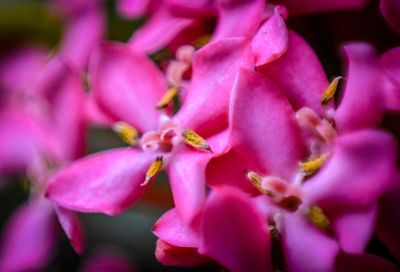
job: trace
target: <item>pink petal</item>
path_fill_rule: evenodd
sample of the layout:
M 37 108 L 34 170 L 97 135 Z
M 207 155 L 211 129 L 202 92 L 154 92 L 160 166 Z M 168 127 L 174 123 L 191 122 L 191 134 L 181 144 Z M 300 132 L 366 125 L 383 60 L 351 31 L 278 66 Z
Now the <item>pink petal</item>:
M 288 46 L 288 31 L 282 15 L 275 9 L 273 14 L 259 29 L 253 39 L 251 45 L 253 51 L 256 57 L 256 64 L 257 66 L 265 64 L 273 61 L 279 58 L 283 54 L 284 54 Z
M 242 190 L 251 194 L 255 194 L 259 193 L 258 191 L 251 183 L 247 178 L 246 171 L 253 170 L 251 171 L 256 171 L 257 167 L 251 159 L 252 158 L 245 158 L 239 155 L 235 150 L 231 149 L 223 155 L 215 157 L 207 164 L 206 173 L 206 178 L 207 184 L 213 188 L 229 185 L 230 186 L 239 188 Z
M 335 240 L 334 240 L 309 222 L 306 218 L 298 213 L 286 213 L 283 218 L 282 242 L 285 255 L 286 262 L 289 271 L 307 272 L 310 271 L 334 271 L 334 264 L 339 248 Z
M 336 271 L 341 272 L 351 272 L 356 271 L 371 272 L 382 271 L 389 272 L 393 272 L 398 271 L 398 266 L 395 265 L 384 259 L 380 257 L 368 254 L 359 255 L 355 255 L 339 254 L 336 263 Z
M 182 127 L 191 128 L 204 137 L 215 133 L 227 127 L 228 117 L 228 111 L 230 95 L 235 78 L 240 67 L 244 66 L 248 66 L 251 61 L 248 51 L 248 40 L 243 38 L 231 38 L 209 44 L 202 48 L 196 52 L 192 66 L 193 72 L 191 83 L 188 90 L 187 96 L 180 110 L 174 118 Z
M 7 56 L 2 58 L 0 65 L 0 88 L 4 91 L 11 93 L 18 92 L 26 92 L 33 91 L 31 85 L 45 64 L 47 52 L 44 49 L 32 46 L 19 49 L 7 54 Z
M 188 17 L 210 16 L 216 14 L 216 1 L 212 0 L 199 0 L 195 1 L 189 0 L 165 0 L 164 2 L 166 3 L 170 11 L 177 16 Z
M 296 111 L 303 107 L 309 107 L 320 114 L 324 113 L 321 104 L 321 96 L 329 84 L 322 66 L 316 55 L 310 46 L 297 34 L 289 30 L 289 43 L 286 52 L 280 58 L 273 62 L 260 67 L 258 71 L 266 75 L 277 83 L 290 101 Z
M 398 32 L 400 32 L 400 2 L 396 0 L 381 0 L 380 3 L 380 10 L 382 14 L 391 27 Z
M 145 15 L 148 9 L 150 4 L 154 0 L 118 0 L 117 2 L 117 6 L 119 13 L 128 18 L 134 18 L 139 17 Z
M 116 118 L 130 123 L 142 132 L 157 128 L 158 126 L 160 112 L 156 109 L 156 105 L 165 92 L 167 88 L 165 80 L 161 72 L 154 63 L 141 53 L 135 52 L 126 45 L 114 43 L 104 43 L 96 53 L 90 69 L 93 81 L 93 90 L 96 98 L 100 106 L 107 112 Z
M 168 266 L 196 267 L 203 264 L 209 263 L 211 260 L 206 256 L 200 254 L 196 248 L 188 247 L 180 247 L 172 245 L 160 239 L 158 239 L 156 243 L 156 250 L 155 255 L 157 260 L 162 264 Z
M 372 205 L 393 183 L 393 176 L 395 172 L 395 155 L 396 146 L 394 140 L 388 135 L 382 132 L 370 130 L 364 130 L 337 138 L 334 148 L 334 152 L 332 156 L 323 168 L 313 178 L 309 180 L 302 186 L 305 193 L 310 198 L 310 202 L 318 203 L 328 210 L 335 211 L 339 210 L 343 208 L 347 210 L 351 207 L 356 207 L 360 208 Z
M 84 101 L 84 110 L 85 120 L 89 123 L 102 126 L 111 127 L 114 123 L 118 121 L 114 119 L 103 111 L 102 110 L 96 102 L 93 96 L 93 93 L 89 93 L 89 95 L 86 95 Z
M 219 14 L 217 26 L 212 38 L 213 41 L 220 40 L 229 37 L 252 37 L 261 23 L 262 18 L 265 5 L 265 1 L 259 0 L 218 0 L 217 5 Z
M 337 128 L 340 132 L 346 132 L 364 128 L 374 127 L 380 122 L 383 114 L 384 102 L 383 94 L 380 89 L 380 72 L 378 68 L 377 58 L 372 47 L 367 44 L 358 43 L 346 45 L 344 48 L 348 60 L 348 64 L 346 82 L 344 90 L 344 94 L 338 107 L 335 117 Z
M 377 228 L 376 232 L 379 238 L 396 258 L 400 260 L 400 236 L 399 232 L 400 226 L 400 211 L 399 207 L 400 203 L 400 176 L 396 176 L 398 177 L 394 177 L 396 184 L 396 186 L 386 193 L 382 198 L 379 204 L 379 215 L 377 224 Z
M 305 14 L 312 13 L 333 11 L 351 9 L 358 9 L 364 7 L 368 0 L 339 0 L 331 1 L 327 0 L 323 1 L 319 0 L 279 0 L 279 3 L 286 6 L 289 10 L 289 14 Z
M 199 238 L 197 233 L 189 225 L 184 223 L 181 218 L 176 208 L 175 208 L 168 211 L 161 216 L 155 224 L 153 228 L 153 233 L 160 239 L 172 245 L 180 247 L 198 247 L 199 243 Z
M 205 168 L 207 163 L 211 158 L 212 154 L 196 152 L 194 152 L 185 147 L 184 147 L 172 156 L 167 170 L 169 178 L 175 206 L 179 214 L 184 222 L 189 223 L 200 210 L 204 201 L 205 195 Z
M 271 271 L 271 267 L 268 228 L 266 218 L 263 217 L 257 207 L 245 193 L 231 187 L 224 187 L 213 191 L 207 201 L 203 211 L 202 232 L 202 239 L 199 251 L 204 254 L 209 256 L 217 261 L 230 271 Z
M 17 110 L 5 110 L 0 115 L 0 174 L 9 173 L 13 172 L 24 171 L 35 159 L 39 155 L 40 149 L 39 127 L 37 126 L 32 118 L 21 111 Z
M 158 154 L 144 153 L 128 148 L 122 148 L 103 152 L 86 157 L 75 162 L 58 173 L 49 182 L 46 194 L 47 197 L 59 205 L 68 209 L 84 212 L 99 212 L 111 215 L 115 215 L 129 208 L 144 192 L 147 187 L 139 185 L 145 180 L 145 173 Z
M 337 239 L 341 247 L 345 252 L 352 253 L 363 253 L 368 243 L 371 238 L 374 231 L 375 223 L 377 215 L 377 208 L 375 205 L 365 209 L 345 212 L 345 213 L 338 216 L 333 219 L 333 228 L 336 234 Z
M 57 205 L 54 205 L 54 208 L 61 226 L 69 239 L 76 253 L 82 254 L 84 249 L 84 241 L 82 227 L 76 214 L 69 210 L 63 208 Z
M 83 69 L 88 65 L 89 57 L 93 51 L 98 45 L 103 37 L 105 30 L 105 20 L 103 12 L 100 7 L 94 6 L 93 8 L 89 8 L 70 18 L 69 17 L 61 44 L 60 54 L 70 63 L 76 67 Z
M 165 7 L 161 7 L 154 13 L 146 23 L 133 34 L 129 42 L 130 46 L 137 51 L 151 54 L 165 47 L 181 32 L 188 28 L 194 27 L 197 23 L 196 20 L 173 16 Z
M 20 207 L 12 217 L 6 226 L 3 233 L 3 240 L 0 261 L 0 270 L 9 272 L 30 271 L 38 271 L 43 269 L 49 262 L 54 252 L 56 229 L 53 221 L 54 217 L 52 206 L 46 201 L 41 199 L 37 199 Z
M 299 161 L 305 157 L 305 148 L 303 143 L 301 133 L 294 118 L 294 113 L 290 105 L 278 88 L 272 81 L 258 73 L 242 68 L 232 94 L 231 107 L 230 123 L 232 147 L 245 158 L 254 161 L 258 168 L 249 170 L 261 170 L 263 175 L 267 173 L 291 180 L 295 171 L 297 171 Z
M 106 251 L 98 253 L 95 256 L 91 256 L 85 263 L 82 269 L 78 270 L 84 272 L 108 272 L 112 271 L 119 272 L 133 272 L 135 271 L 132 266 L 128 257 L 112 249 L 109 249 Z

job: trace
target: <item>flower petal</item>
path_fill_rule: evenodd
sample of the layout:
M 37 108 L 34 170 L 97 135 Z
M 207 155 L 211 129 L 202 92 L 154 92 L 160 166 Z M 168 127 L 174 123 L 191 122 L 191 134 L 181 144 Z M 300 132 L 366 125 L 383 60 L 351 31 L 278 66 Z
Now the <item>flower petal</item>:
M 96 98 L 100 106 L 107 112 L 111 114 L 116 118 L 130 123 L 135 127 L 142 132 L 157 128 L 159 120 L 159 112 L 156 108 L 156 105 L 167 89 L 166 82 L 160 70 L 143 54 L 135 52 L 125 45 L 114 43 L 104 43 L 96 53 L 90 70 L 93 77 L 93 90 Z
M 349 211 L 339 215 L 333 218 L 333 228 L 336 235 L 338 241 L 341 247 L 345 252 L 352 253 L 363 253 L 374 231 L 375 223 L 377 215 L 377 209 L 376 205 L 374 205 L 365 209 L 359 210 Z
M 263 175 L 267 173 L 291 180 L 298 167 L 298 162 L 304 158 L 305 154 L 305 149 L 300 131 L 295 120 L 294 113 L 290 105 L 278 88 L 273 82 L 259 73 L 244 69 L 241 69 L 232 95 L 230 120 L 231 138 L 232 147 L 243 157 L 247 159 L 251 159 L 257 166 L 257 170 L 261 170 Z
M 217 261 L 230 271 L 272 271 L 270 258 L 269 239 L 269 235 L 266 220 L 261 214 L 257 207 L 246 194 L 232 187 L 225 187 L 213 191 L 209 197 L 203 210 L 202 229 L 202 239 L 199 251 Z
M 63 208 L 57 205 L 54 205 L 54 208 L 61 226 L 69 239 L 76 253 L 82 254 L 84 249 L 84 241 L 82 229 L 78 218 L 75 213 L 69 210 Z
M 258 71 L 266 75 L 277 83 L 290 101 L 296 111 L 303 107 L 310 107 L 319 114 L 324 114 L 321 104 L 321 97 L 328 85 L 328 82 L 325 73 L 321 64 L 313 50 L 299 35 L 292 31 L 289 31 L 288 46 L 287 50 L 280 58 L 273 62 L 260 67 Z
M 386 52 L 381 57 L 380 61 L 385 77 L 383 84 L 384 89 L 386 98 L 386 106 L 390 109 L 400 111 L 400 47 L 394 48 Z
M 347 78 L 343 96 L 339 105 L 336 111 L 335 119 L 338 131 L 343 132 L 353 131 L 359 129 L 373 127 L 377 125 L 381 120 L 383 114 L 384 104 L 384 98 L 379 85 L 381 80 L 380 76 L 381 74 L 378 68 L 377 58 L 372 47 L 367 44 L 358 43 L 346 45 L 344 49 L 348 59 Z
M 88 63 L 90 55 L 100 42 L 103 37 L 105 30 L 105 16 L 99 6 L 93 6 L 92 8 L 88 8 L 72 17 L 68 19 L 65 31 L 61 42 L 60 55 L 77 68 L 85 69 Z
M 160 239 L 172 245 L 180 247 L 198 247 L 199 243 L 199 234 L 194 231 L 189 225 L 184 223 L 181 218 L 176 208 L 175 208 L 168 211 L 161 216 L 155 224 L 153 228 L 153 233 Z
M 180 247 L 172 245 L 160 239 L 158 239 L 156 243 L 156 250 L 155 255 L 158 261 L 162 264 L 168 266 L 196 267 L 202 264 L 211 262 L 211 260 L 206 256 L 200 254 L 196 248 L 188 247 Z
M 395 172 L 396 145 L 393 139 L 389 135 L 379 131 L 368 130 L 365 130 L 339 137 L 336 141 L 333 155 L 322 169 L 302 186 L 305 193 L 309 198 L 310 202 L 316 203 L 324 209 L 334 211 L 342 209 L 348 210 L 351 207 L 361 208 L 370 206 L 392 185 Z
M 219 14 L 217 26 L 212 38 L 213 42 L 228 37 L 252 37 L 261 23 L 262 18 L 265 5 L 265 1 L 259 0 L 217 0 L 217 6 Z
M 300 272 L 305 271 L 334 271 L 334 264 L 336 256 L 339 251 L 339 247 L 335 241 L 316 227 L 306 220 L 306 216 L 302 216 L 298 213 L 286 213 L 283 218 L 282 242 L 286 261 L 289 271 L 296 271 Z
M 253 51 L 256 57 L 256 64 L 257 66 L 265 64 L 273 61 L 279 58 L 283 54 L 284 54 L 288 46 L 288 31 L 282 15 L 275 9 L 273 14 L 259 29 L 256 34 L 253 38 L 251 45 Z
M 202 48 L 196 52 L 192 66 L 193 72 L 191 83 L 188 90 L 187 96 L 180 110 L 174 118 L 182 127 L 186 127 L 192 129 L 204 137 L 211 135 L 226 128 L 228 123 L 228 111 L 230 95 L 235 78 L 240 67 L 249 65 L 251 61 L 248 52 L 248 40 L 243 38 L 231 38 L 209 44 Z
M 145 173 L 158 154 L 145 153 L 129 148 L 124 148 L 103 152 L 86 157 L 73 163 L 56 174 L 49 182 L 46 194 L 47 197 L 59 205 L 68 209 L 84 212 L 100 212 L 109 215 L 114 215 L 120 213 L 125 210 L 130 206 L 144 193 L 145 187 L 140 185 L 145 179 Z
M 168 45 L 178 34 L 186 29 L 193 27 L 197 24 L 196 20 L 180 17 L 173 16 L 169 10 L 165 7 L 161 7 L 156 11 L 146 23 L 134 33 L 129 41 L 129 45 L 135 50 L 140 52 L 144 52 L 149 54 L 154 53 L 159 50 Z
M 194 152 L 183 146 L 182 149 L 175 153 L 172 157 L 167 170 L 169 178 L 175 206 L 179 214 L 184 222 L 189 223 L 200 210 L 204 201 L 205 195 L 205 169 L 207 162 L 211 159 L 212 154 L 200 152 Z
M 52 256 L 55 243 L 56 229 L 53 221 L 54 217 L 52 206 L 46 201 L 42 199 L 37 199 L 20 207 L 12 217 L 3 232 L 3 242 L 0 260 L 0 270 L 12 272 L 25 271 L 38 271 L 44 268 L 48 263 Z
M 381 0 L 380 3 L 380 10 L 382 14 L 391 27 L 398 32 L 400 32 L 400 5 L 399 1 L 395 0 Z

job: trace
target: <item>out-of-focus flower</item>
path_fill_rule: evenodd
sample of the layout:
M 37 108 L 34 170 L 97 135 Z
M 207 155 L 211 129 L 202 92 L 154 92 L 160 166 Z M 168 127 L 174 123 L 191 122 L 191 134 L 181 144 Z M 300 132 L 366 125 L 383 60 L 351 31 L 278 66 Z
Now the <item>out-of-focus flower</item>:
M 389 24 L 395 31 L 400 32 L 400 5 L 399 1 L 393 0 L 381 0 L 380 3 L 380 10 L 382 14 L 386 20 Z
M 80 271 L 87 272 L 107 272 L 111 271 L 122 272 L 132 272 L 137 271 L 132 265 L 128 257 L 116 250 L 111 248 L 104 248 L 98 250 L 87 259 Z

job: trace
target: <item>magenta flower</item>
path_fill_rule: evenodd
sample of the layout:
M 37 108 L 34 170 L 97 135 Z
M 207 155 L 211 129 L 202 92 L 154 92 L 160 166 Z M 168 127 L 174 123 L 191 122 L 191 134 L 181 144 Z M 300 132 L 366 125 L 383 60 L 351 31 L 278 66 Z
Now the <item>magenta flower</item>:
M 320 157 L 311 161 L 306 161 L 305 145 L 291 107 L 274 82 L 257 73 L 242 69 L 233 94 L 230 131 L 231 150 L 226 155 L 210 162 L 207 172 L 208 180 L 216 190 L 207 201 L 202 215 L 203 219 L 199 252 L 213 258 L 232 271 L 246 271 L 249 263 L 256 265 L 251 271 L 267 271 L 271 265 L 268 261 L 269 236 L 267 231 L 268 227 L 282 236 L 282 244 L 286 264 L 289 270 L 300 271 L 318 270 L 327 271 L 333 270 L 336 256 L 340 249 L 350 253 L 362 253 L 373 231 L 376 218 L 377 201 L 394 182 L 395 164 L 395 143 L 389 136 L 379 131 L 363 130 L 339 136 L 327 146 L 321 146 L 308 152 L 329 152 L 329 158 L 323 158 L 324 164 Z M 252 228 L 257 228 L 248 233 L 261 233 L 255 237 L 248 239 L 241 234 Z M 227 185 L 239 186 L 247 193 L 223 187 Z M 251 182 L 245 180 L 245 170 L 250 170 L 247 175 L 257 190 L 251 187 Z M 245 260 L 241 252 L 252 252 Z M 320 168 L 318 172 L 307 180 L 303 178 L 315 172 Z M 253 116 L 264 116 L 262 122 Z M 242 219 L 252 213 L 252 218 Z
M 141 186 L 152 180 L 164 167 L 169 175 L 175 203 L 184 220 L 190 220 L 198 211 L 205 196 L 204 177 L 204 169 L 206 162 L 214 155 L 209 152 L 209 146 L 198 134 L 207 137 L 212 150 L 218 154 L 224 134 L 217 136 L 226 126 L 229 95 L 234 77 L 243 61 L 241 56 L 245 46 L 244 39 L 231 39 L 214 43 L 198 51 L 194 59 L 192 80 L 182 107 L 174 117 L 170 118 L 161 112 L 156 106 L 164 94 L 167 88 L 164 76 L 155 65 L 143 55 L 119 44 L 103 44 L 96 54 L 90 70 L 93 81 L 93 95 L 101 109 L 115 121 L 114 127 L 128 143 L 139 148 L 127 148 L 112 150 L 89 156 L 66 168 L 53 178 L 48 187 L 47 196 L 61 206 L 74 210 L 86 212 L 101 212 L 112 215 L 119 213 L 131 206 L 145 191 L 146 186 Z M 195 147 L 206 150 L 206 152 L 194 152 L 184 145 L 184 142 Z M 136 131 L 141 134 L 140 140 Z

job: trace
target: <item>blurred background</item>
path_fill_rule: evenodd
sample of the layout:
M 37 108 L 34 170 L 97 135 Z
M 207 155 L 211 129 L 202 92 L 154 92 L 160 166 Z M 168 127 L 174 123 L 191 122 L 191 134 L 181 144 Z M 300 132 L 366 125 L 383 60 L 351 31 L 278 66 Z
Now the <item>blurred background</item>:
M 173 202 L 165 175 L 161 175 L 142 199 L 135 207 L 120 216 L 110 217 L 98 214 L 78 214 L 83 223 L 87 248 L 83 256 L 78 256 L 72 249 L 67 238 L 63 235 L 59 236 L 61 240 L 51 262 L 45 271 L 79 271 L 96 252 L 111 251 L 123 257 L 137 271 L 194 271 L 189 269 L 164 267 L 157 262 L 154 255 L 156 237 L 151 232 L 152 226 L 162 213 L 173 207 Z M 356 39 L 373 43 L 380 52 L 399 44 L 398 36 L 387 26 L 377 11 L 378 1 L 371 1 L 363 10 L 334 12 L 290 17 L 288 25 L 301 34 L 313 46 L 322 62 L 330 78 L 342 74 L 343 63 L 340 50 L 340 45 L 345 42 Z M 47 1 L 41 0 L 0 0 L 0 59 L 6 56 L 14 49 L 26 45 L 35 44 L 50 50 L 57 50 L 63 33 L 65 24 L 61 18 L 50 9 Z M 29 194 L 24 187 L 24 175 L 1 177 L 0 188 L 0 229 L 2 229 L 17 207 L 28 199 Z M 106 38 L 110 40 L 127 41 L 133 32 L 142 25 L 146 18 L 140 18 L 136 20 L 129 20 L 118 15 L 115 1 L 104 1 L 107 24 L 106 31 Z M 86 154 L 124 145 L 120 139 L 109 130 L 98 127 L 90 127 L 87 134 Z M 400 136 L 400 124 L 398 116 L 388 114 L 381 126 Z M 391 259 L 391 257 L 377 241 L 373 240 L 368 250 Z M 198 271 L 207 270 L 201 267 Z

